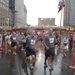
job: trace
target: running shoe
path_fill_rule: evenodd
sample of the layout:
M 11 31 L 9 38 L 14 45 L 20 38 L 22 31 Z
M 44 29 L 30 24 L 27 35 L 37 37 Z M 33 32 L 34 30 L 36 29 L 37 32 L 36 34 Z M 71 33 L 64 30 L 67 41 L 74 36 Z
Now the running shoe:
M 31 63 L 30 65 L 30 69 L 34 69 L 34 67 Z

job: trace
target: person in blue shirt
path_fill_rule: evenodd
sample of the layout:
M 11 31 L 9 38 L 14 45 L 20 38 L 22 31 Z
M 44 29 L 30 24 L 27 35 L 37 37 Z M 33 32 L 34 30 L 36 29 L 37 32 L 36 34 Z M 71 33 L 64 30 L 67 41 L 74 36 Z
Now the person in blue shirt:
M 68 51 L 68 48 L 69 44 L 68 46 L 69 40 L 67 34 L 66 34 L 63 39 L 62 43 L 63 55 L 64 56 L 66 56 Z

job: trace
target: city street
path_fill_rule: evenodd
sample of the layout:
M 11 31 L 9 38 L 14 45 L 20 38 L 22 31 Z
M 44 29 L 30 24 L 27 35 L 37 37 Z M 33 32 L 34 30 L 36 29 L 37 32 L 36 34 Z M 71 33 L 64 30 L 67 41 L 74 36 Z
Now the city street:
M 39 48 L 38 52 L 37 50 L 38 54 L 37 52 L 36 62 L 34 70 L 31 70 L 29 66 L 29 62 L 27 62 L 27 70 L 29 75 L 75 75 L 75 71 L 70 68 L 69 66 L 70 66 L 72 61 L 72 57 L 73 53 L 68 53 L 67 57 L 62 57 L 62 55 L 59 49 L 58 54 L 55 58 L 54 66 L 54 70 L 50 71 L 49 72 L 48 66 L 45 70 L 44 65 L 44 52 L 43 48 Z M 17 56 L 13 56 L 7 55 L 9 56 L 4 56 L 0 61 L 0 74 L 3 75 L 26 75 L 26 73 L 25 73 L 23 68 L 22 67 L 22 57 L 21 59 L 17 53 Z
M 0 0 L 0 75 L 75 75 L 75 0 Z M 47 62 L 46 60 L 47 58 Z
M 0 0 L 0 75 L 75 75 L 75 0 Z M 50 57 L 49 62 L 47 59 L 47 64 L 45 60 Z M 54 59 L 55 57 L 55 61 Z
M 29 74 L 29 75 L 74 75 L 74 72 L 71 68 L 68 67 L 71 65 L 71 61 L 72 61 L 71 59 L 72 57 L 70 53 L 66 58 L 62 58 L 62 54 L 61 53 L 57 55 L 59 56 L 56 57 L 56 59 L 54 63 L 54 70 L 53 71 L 49 71 L 48 66 L 45 70 L 44 67 L 44 55 L 41 51 L 39 54 L 38 52 L 36 64 L 34 70 L 30 70 L 29 65 L 27 69 Z M 21 64 L 20 59 L 19 61 L 17 56 L 15 57 L 16 61 L 15 59 L 15 64 L 16 66 L 12 69 L 16 71 L 17 72 L 12 74 L 14 75 L 25 75 L 24 71 L 21 67 L 21 66 L 20 62 Z M 72 73 L 73 73 L 73 74 L 72 74 Z

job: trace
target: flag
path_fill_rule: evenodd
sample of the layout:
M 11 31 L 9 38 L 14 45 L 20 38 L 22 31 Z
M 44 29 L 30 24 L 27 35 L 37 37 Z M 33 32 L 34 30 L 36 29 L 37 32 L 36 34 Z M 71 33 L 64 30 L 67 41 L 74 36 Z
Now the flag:
M 58 12 L 60 12 L 65 5 L 64 4 L 64 0 L 60 0 L 58 4 Z
M 73 44 L 75 44 L 75 32 L 74 30 L 73 37 Z

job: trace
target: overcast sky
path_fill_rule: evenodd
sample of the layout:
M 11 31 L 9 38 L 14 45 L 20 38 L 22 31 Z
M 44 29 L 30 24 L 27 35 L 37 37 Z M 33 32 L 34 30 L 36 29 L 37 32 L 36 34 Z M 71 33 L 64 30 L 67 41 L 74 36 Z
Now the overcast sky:
M 56 25 L 59 25 L 60 23 L 60 13 L 56 13 L 58 12 L 58 4 L 59 0 L 24 0 L 24 4 L 25 4 L 28 12 L 27 13 L 27 23 L 33 25 L 37 25 L 38 23 L 38 18 L 56 18 Z

